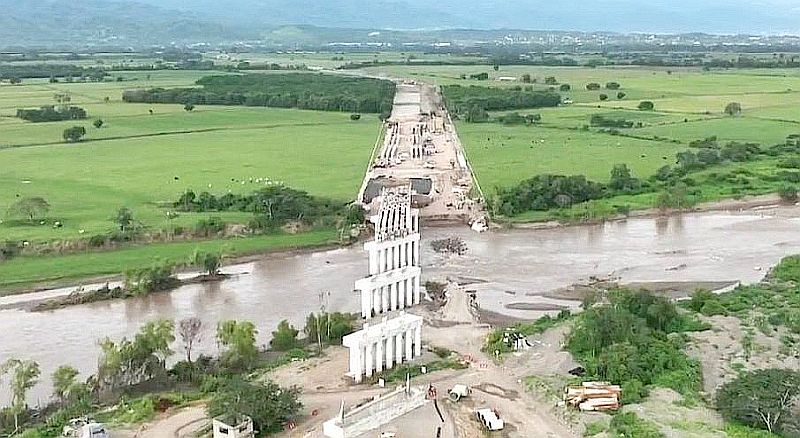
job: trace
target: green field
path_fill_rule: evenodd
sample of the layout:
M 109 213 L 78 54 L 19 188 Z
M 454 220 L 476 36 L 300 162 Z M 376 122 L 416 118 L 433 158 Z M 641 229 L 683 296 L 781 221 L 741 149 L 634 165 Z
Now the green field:
M 79 253 L 57 256 L 21 257 L 0 263 L 0 296 L 18 292 L 33 284 L 41 286 L 64 284 L 65 281 L 108 275 L 118 275 L 127 270 L 150 266 L 156 260 L 181 265 L 187 263 L 189 257 L 194 251 L 221 252 L 232 257 L 267 251 L 284 250 L 338 244 L 338 232 L 331 230 L 322 230 L 295 235 L 277 234 L 235 239 L 223 239 L 192 242 L 160 243 L 143 246 L 130 247 L 110 252 L 99 252 Z
M 689 142 L 715 135 L 722 141 L 754 142 L 767 146 L 783 142 L 789 134 L 800 133 L 800 72 L 789 70 L 758 71 L 754 70 L 704 71 L 699 69 L 626 67 L 606 68 L 503 66 L 496 72 L 489 66 L 388 66 L 366 69 L 372 73 L 414 78 L 424 82 L 445 85 L 504 87 L 531 86 L 536 90 L 545 90 L 544 78 L 554 76 L 560 84 L 569 83 L 573 90 L 561 93 L 563 97 L 572 99 L 575 103 L 557 108 L 518 110 L 520 114 L 539 113 L 543 117 L 539 126 L 506 126 L 498 123 L 478 124 L 458 122 L 458 130 L 483 189 L 488 193 L 498 186 L 508 186 L 538 174 L 581 174 L 605 183 L 614 164 L 626 163 L 638 178 L 647 178 L 663 165 L 675 163 L 675 153 L 687 149 Z M 588 125 L 593 114 L 636 122 L 638 127 L 620 130 L 622 135 L 613 136 Z M 585 85 L 595 81 L 603 86 L 611 81 L 621 83 L 621 90 L 586 91 Z M 744 112 L 738 117 L 726 116 L 723 111 L 729 102 L 740 102 Z M 655 102 L 656 111 L 644 112 L 636 108 L 642 99 Z M 482 72 L 489 73 L 490 80 L 482 81 L 460 78 Z M 523 74 L 529 74 L 537 83 L 527 84 L 519 80 Z M 600 102 L 600 93 L 609 95 L 609 100 Z M 624 99 L 616 99 L 619 91 L 626 93 Z M 500 77 L 517 79 L 500 81 Z
M 118 208 L 125 206 L 133 210 L 136 219 L 155 229 L 169 225 L 192 226 L 202 215 L 188 213 L 167 221 L 165 208 L 158 204 L 176 200 L 185 190 L 208 191 L 218 194 L 251 192 L 266 184 L 254 180 L 264 178 L 321 196 L 347 201 L 354 198 L 379 131 L 378 117 L 367 115 L 356 123 L 343 113 L 240 107 L 198 107 L 192 112 L 185 112 L 181 105 L 147 105 L 122 103 L 119 98 L 124 89 L 146 86 L 188 86 L 205 72 L 126 72 L 121 75 L 138 81 L 74 84 L 49 84 L 44 81 L 24 81 L 21 86 L 0 85 L 0 162 L 4 163 L 0 177 L 0 209 L 4 221 L 0 226 L 0 240 L 31 240 L 36 241 L 70 239 L 109 231 L 113 226 L 111 219 Z M 28 123 L 10 116 L 19 108 L 53 104 L 53 94 L 58 91 L 71 93 L 73 104 L 86 108 L 91 118 L 78 122 Z M 5 210 L 19 197 L 42 196 L 52 205 L 46 226 L 5 218 Z M 61 138 L 62 129 L 73 125 L 86 126 L 88 133 L 86 140 L 77 144 L 63 144 Z M 246 222 L 247 214 L 225 213 L 223 219 Z M 96 117 L 106 122 L 100 130 L 90 125 Z M 64 227 L 56 230 L 49 225 L 57 219 Z

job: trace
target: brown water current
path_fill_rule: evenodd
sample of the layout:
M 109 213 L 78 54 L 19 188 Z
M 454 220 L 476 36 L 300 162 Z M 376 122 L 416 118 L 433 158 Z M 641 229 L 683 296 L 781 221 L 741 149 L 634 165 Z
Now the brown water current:
M 466 228 L 443 228 L 423 229 L 423 281 L 451 279 L 471 283 L 467 288 L 476 291 L 481 308 L 513 317 L 535 318 L 543 313 L 535 308 L 577 307 L 580 303 L 541 295 L 593 277 L 619 277 L 623 282 L 678 281 L 758 281 L 781 257 L 800 252 L 800 209 L 783 207 L 736 212 L 712 212 L 657 218 L 644 218 L 601 224 L 537 230 L 509 230 L 477 234 Z M 37 314 L 16 308 L 0 309 L 0 362 L 9 357 L 32 359 L 41 363 L 42 381 L 32 392 L 30 402 L 45 401 L 50 391 L 50 374 L 61 364 L 72 364 L 86 376 L 96 371 L 99 339 L 131 337 L 144 322 L 158 318 L 181 319 L 195 315 L 203 321 L 206 329 L 199 353 L 217 354 L 214 331 L 218 321 L 232 319 L 253 321 L 259 329 L 258 343 L 266 345 L 279 320 L 287 319 L 301 329 L 307 314 L 320 309 L 320 292 L 327 310 L 356 312 L 360 309 L 358 293 L 353 292 L 353 282 L 367 273 L 367 257 L 358 244 L 350 248 L 295 255 L 265 256 L 256 262 L 228 267 L 225 272 L 235 274 L 229 279 L 216 283 L 187 285 L 168 293 L 160 293 L 140 298 L 69 307 Z M 460 235 L 470 248 L 465 256 L 434 254 L 429 244 L 432 239 Z M 0 298 L 0 307 L 14 305 L 28 298 L 18 297 Z M 7 402 L 7 386 L 0 388 L 0 403 Z M 32 297 L 63 293 L 69 289 L 28 295 Z M 179 341 L 175 343 L 176 359 L 183 355 Z

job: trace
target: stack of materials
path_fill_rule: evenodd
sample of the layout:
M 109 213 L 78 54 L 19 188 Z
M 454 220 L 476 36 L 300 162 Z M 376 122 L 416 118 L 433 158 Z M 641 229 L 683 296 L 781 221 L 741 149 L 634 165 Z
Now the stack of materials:
M 606 411 L 619 409 L 620 405 L 621 388 L 617 385 L 613 385 L 608 382 L 585 382 L 580 386 L 569 386 L 565 388 L 565 394 L 564 399 L 567 404 L 573 407 L 576 407 L 582 411 Z

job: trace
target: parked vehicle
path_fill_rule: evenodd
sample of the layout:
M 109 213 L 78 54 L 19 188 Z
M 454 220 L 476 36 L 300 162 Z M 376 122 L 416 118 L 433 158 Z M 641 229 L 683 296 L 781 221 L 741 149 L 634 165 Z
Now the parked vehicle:
M 496 412 L 491 409 L 486 408 L 484 409 L 480 409 L 476 411 L 476 415 L 479 421 L 490 431 L 496 431 L 504 429 L 504 421 L 500 419 Z
M 86 418 L 77 418 L 75 419 L 71 419 L 67 425 L 63 427 L 62 434 L 64 437 L 77 438 L 110 438 L 110 435 L 108 434 L 104 425 L 90 420 Z

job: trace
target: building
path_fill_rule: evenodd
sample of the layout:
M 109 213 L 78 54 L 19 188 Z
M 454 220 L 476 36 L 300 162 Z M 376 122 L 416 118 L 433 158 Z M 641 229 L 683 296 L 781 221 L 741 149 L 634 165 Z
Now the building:
M 252 419 L 247 416 L 224 416 L 212 419 L 213 438 L 254 438 L 255 434 Z

